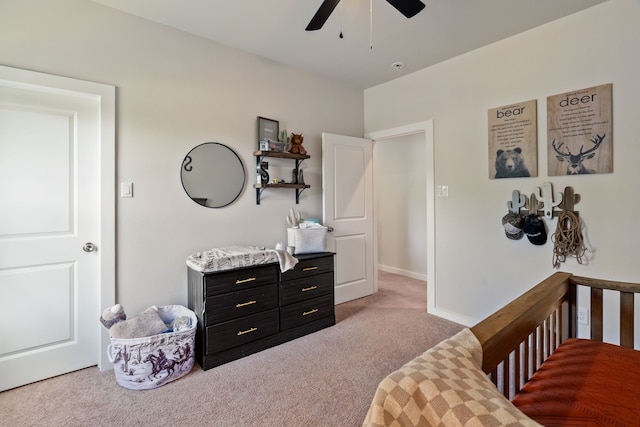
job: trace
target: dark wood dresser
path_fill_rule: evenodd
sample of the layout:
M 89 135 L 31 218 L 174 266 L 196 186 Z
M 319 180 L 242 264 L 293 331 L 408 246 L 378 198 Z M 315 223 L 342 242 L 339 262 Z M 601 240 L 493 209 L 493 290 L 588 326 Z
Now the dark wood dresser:
M 188 306 L 198 317 L 195 355 L 199 364 L 205 370 L 300 337 L 335 324 L 333 252 L 297 255 L 299 262 L 293 269 L 281 274 L 278 263 L 269 264 L 218 272 L 204 273 L 188 268 Z

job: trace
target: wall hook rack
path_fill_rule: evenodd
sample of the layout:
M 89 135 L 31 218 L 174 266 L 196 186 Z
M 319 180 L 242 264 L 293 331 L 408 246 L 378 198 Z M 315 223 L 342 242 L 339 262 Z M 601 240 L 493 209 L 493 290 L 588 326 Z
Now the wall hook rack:
M 571 187 L 565 187 L 564 192 L 563 201 L 559 206 L 562 210 L 571 212 L 578 216 L 579 212 L 574 210 L 575 204 L 579 203 L 580 199 L 580 195 L 574 193 L 574 189 Z
M 554 200 L 552 185 L 549 181 L 543 184 L 542 189 L 539 187 L 536 188 L 534 193 L 535 197 L 538 201 L 543 203 L 544 216 L 549 219 L 553 218 L 554 208 L 558 206 L 562 201 L 563 193 L 556 193 L 556 199 Z
M 300 171 L 300 166 L 303 161 L 311 157 L 307 154 L 295 154 L 286 152 L 268 151 L 259 150 L 254 152 L 253 154 L 256 158 L 256 167 L 259 171 L 261 165 L 266 158 L 277 158 L 291 160 L 295 160 L 295 169 L 299 175 Z M 269 183 L 267 174 L 267 181 L 254 184 L 253 186 L 256 190 L 256 204 L 260 205 L 262 193 L 266 188 L 282 188 L 295 189 L 295 198 L 296 204 L 299 204 L 300 194 L 306 189 L 311 187 L 303 182 L 288 183 L 280 182 L 275 182 Z
M 542 188 L 537 187 L 532 194 L 528 197 L 522 194 L 517 190 L 513 190 L 511 200 L 507 201 L 507 207 L 510 212 L 524 214 L 534 213 L 537 215 L 542 215 L 549 219 L 555 218 L 563 211 L 569 211 L 577 215 L 579 213 L 574 210 L 575 206 L 580 200 L 580 195 L 574 193 L 573 187 L 565 187 L 564 192 L 553 193 L 552 184 L 548 182 L 543 184 Z
M 539 215 L 543 210 L 543 203 L 538 200 L 535 195 L 535 193 L 531 193 L 531 194 L 528 200 L 527 207 L 528 213 L 533 213 L 537 215 Z
M 526 196 L 522 194 L 517 190 L 513 190 L 512 195 L 512 199 L 507 202 L 507 206 L 509 211 L 515 214 L 518 214 L 522 208 L 526 206 L 527 198 Z

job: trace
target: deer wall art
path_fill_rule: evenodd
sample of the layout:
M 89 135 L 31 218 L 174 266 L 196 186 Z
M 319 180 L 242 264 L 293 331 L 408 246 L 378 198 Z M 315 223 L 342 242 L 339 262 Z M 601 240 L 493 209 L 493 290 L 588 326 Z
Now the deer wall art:
M 562 142 L 557 145 L 556 144 L 555 138 L 552 143 L 552 146 L 557 155 L 556 158 L 561 162 L 567 162 L 566 175 L 590 174 L 597 173 L 594 169 L 587 168 L 584 164 L 584 160 L 591 159 L 596 156 L 596 152 L 605 138 L 606 134 L 601 135 L 596 135 L 596 138 L 590 140 L 594 145 L 586 151 L 583 151 L 584 145 L 581 145 L 580 150 L 577 154 L 573 154 Z

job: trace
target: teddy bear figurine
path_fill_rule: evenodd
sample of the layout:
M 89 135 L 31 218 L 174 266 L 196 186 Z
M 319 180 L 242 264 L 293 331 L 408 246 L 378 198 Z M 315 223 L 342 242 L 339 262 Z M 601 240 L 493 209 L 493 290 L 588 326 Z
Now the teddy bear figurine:
M 298 134 L 292 133 L 291 136 L 290 140 L 291 146 L 289 150 L 289 153 L 294 154 L 299 154 L 303 155 L 307 154 L 307 152 L 305 148 L 304 148 L 302 144 L 303 142 L 303 138 L 304 138 L 302 134 Z

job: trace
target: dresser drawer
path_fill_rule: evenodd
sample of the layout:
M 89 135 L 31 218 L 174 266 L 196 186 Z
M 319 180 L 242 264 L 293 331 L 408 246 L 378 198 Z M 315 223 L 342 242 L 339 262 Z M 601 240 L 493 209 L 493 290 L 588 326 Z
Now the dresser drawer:
M 274 309 L 241 318 L 206 327 L 206 353 L 211 354 L 250 342 L 279 332 L 279 327 L 278 308 Z
M 205 287 L 205 297 L 209 297 L 218 294 L 240 290 L 270 284 L 276 284 L 278 281 L 278 269 L 275 264 L 248 268 L 224 272 L 208 274 L 204 277 Z
M 204 317 L 206 326 L 237 318 L 267 310 L 278 306 L 278 290 L 275 284 L 262 286 L 213 296 L 206 299 Z
M 286 306 L 280 308 L 280 322 L 281 330 L 286 330 L 334 314 L 334 294 L 330 294 Z
M 309 277 L 305 277 L 280 283 L 280 305 L 286 305 L 305 300 L 310 299 L 333 292 L 334 282 L 333 272 L 327 272 Z
M 281 281 L 286 281 L 303 277 L 308 277 L 317 274 L 329 272 L 333 272 L 333 254 L 321 257 L 317 257 L 310 259 L 305 259 L 301 256 L 300 260 L 296 265 L 294 269 L 281 273 Z

